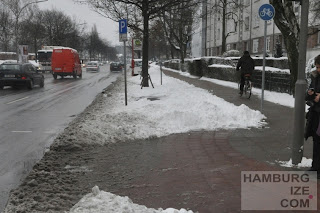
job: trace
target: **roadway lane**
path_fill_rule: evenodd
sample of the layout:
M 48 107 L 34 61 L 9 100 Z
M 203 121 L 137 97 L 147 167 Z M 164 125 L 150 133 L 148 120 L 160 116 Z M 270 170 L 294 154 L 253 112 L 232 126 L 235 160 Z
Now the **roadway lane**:
M 30 171 L 35 163 L 42 158 L 45 150 L 49 148 L 55 138 L 68 124 L 76 115 L 80 113 L 93 101 L 97 94 L 116 80 L 120 73 L 110 73 L 108 64 L 103 66 L 99 73 L 83 71 L 83 79 L 74 79 L 70 77 L 60 78 L 54 80 L 51 74 L 45 74 L 45 84 L 44 88 L 36 87 L 32 90 L 24 89 L 17 90 L 10 87 L 5 87 L 4 90 L 0 90 L 0 157 L 0 212 L 3 210 L 7 200 L 9 191 L 19 185 L 21 179 L 25 177 Z

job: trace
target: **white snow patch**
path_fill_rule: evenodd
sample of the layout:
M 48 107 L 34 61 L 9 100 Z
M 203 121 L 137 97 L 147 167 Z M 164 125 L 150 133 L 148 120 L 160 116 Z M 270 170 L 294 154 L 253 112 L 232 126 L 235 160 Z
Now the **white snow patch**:
M 118 213 L 122 212 L 139 213 L 193 213 L 193 211 L 184 209 L 183 208 L 179 210 L 171 208 L 166 209 L 158 208 L 160 209 L 147 208 L 146 206 L 140 205 L 133 203 L 131 199 L 127 197 L 118 196 L 108 192 L 100 191 L 98 187 L 96 186 L 92 188 L 92 192 L 86 195 L 76 204 L 70 209 L 70 213 L 92 213 L 90 212 L 99 213 Z
M 181 133 L 196 130 L 206 130 L 229 129 L 259 127 L 265 124 L 261 121 L 266 118 L 258 111 L 252 110 L 245 105 L 237 106 L 209 93 L 207 90 L 201 89 L 179 80 L 163 75 L 163 86 L 160 85 L 160 72 L 159 67 L 151 66 L 149 73 L 156 88 L 146 87 L 141 90 L 140 83 L 141 81 L 139 76 L 128 77 L 128 105 L 125 106 L 123 88 L 119 86 L 118 91 L 113 92 L 111 97 L 105 95 L 105 102 L 101 110 L 96 110 L 94 118 L 83 120 L 83 130 L 98 136 L 96 141 L 89 141 L 86 143 L 99 143 L 101 144 L 122 141 L 164 136 L 175 133 Z
M 304 157 L 303 156 L 301 163 L 300 162 L 297 166 L 293 164 L 292 163 L 292 159 L 291 159 L 288 161 L 275 161 L 281 165 L 279 166 L 288 167 L 311 167 L 312 163 L 312 159 L 308 159 Z

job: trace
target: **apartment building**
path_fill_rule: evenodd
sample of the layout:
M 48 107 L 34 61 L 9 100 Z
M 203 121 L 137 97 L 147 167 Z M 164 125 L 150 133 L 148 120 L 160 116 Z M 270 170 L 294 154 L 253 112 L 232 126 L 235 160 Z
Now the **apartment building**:
M 238 50 L 241 52 L 248 49 L 252 55 L 257 55 L 261 56 L 263 54 L 264 40 L 264 22 L 260 17 L 258 13 L 260 6 L 264 4 L 269 4 L 269 0 L 236 0 L 237 4 L 233 4 L 234 0 L 204 0 L 203 15 L 203 19 L 206 21 L 201 22 L 205 25 L 203 34 L 205 36 L 203 44 L 203 55 L 210 56 L 221 55 L 222 53 L 223 20 L 225 21 L 226 31 L 225 29 L 226 43 L 226 51 L 231 50 Z M 267 21 L 267 29 L 266 48 L 268 56 L 274 56 L 276 52 L 276 45 L 277 43 L 281 44 L 285 56 L 285 47 L 282 35 L 273 20 Z M 308 30 L 311 32 L 318 32 L 311 34 L 308 38 L 308 48 L 307 59 L 319 54 L 320 54 L 320 34 L 319 32 L 320 26 L 313 23 L 313 26 Z M 300 2 L 292 2 L 296 16 L 300 17 Z M 222 2 L 226 3 L 223 12 Z M 226 18 L 224 20 L 222 14 L 226 14 Z

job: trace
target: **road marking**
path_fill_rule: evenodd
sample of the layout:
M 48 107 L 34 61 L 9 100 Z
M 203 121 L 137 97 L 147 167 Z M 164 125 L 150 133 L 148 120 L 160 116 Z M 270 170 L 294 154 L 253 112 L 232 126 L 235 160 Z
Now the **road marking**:
M 8 105 L 22 100 L 29 98 L 29 96 L 22 98 L 6 103 Z
M 32 131 L 10 131 L 13 133 L 32 133 Z

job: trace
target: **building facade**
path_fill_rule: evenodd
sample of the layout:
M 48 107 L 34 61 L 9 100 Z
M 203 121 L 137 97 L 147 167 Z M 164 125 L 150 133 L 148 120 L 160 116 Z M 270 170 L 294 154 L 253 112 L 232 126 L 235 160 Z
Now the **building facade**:
M 263 56 L 264 40 L 264 22 L 260 17 L 258 13 L 260 6 L 264 4 L 269 4 L 269 0 L 207 0 L 206 4 L 206 8 L 203 9 L 203 16 L 206 21 L 201 23 L 206 23 L 205 30 L 203 34 L 205 37 L 205 45 L 203 53 L 203 56 L 215 56 L 224 54 L 223 53 L 222 43 L 223 31 L 225 32 L 226 41 L 225 50 L 237 50 L 241 52 L 248 50 L 252 55 Z M 274 56 L 276 53 L 276 46 L 281 46 L 285 56 L 285 47 L 282 35 L 272 19 L 267 24 L 266 51 L 269 56 Z M 319 25 L 316 27 L 310 27 L 310 32 L 313 31 L 317 33 L 309 33 L 308 42 L 308 49 L 307 58 L 313 57 L 315 55 L 320 54 L 320 42 Z M 298 21 L 300 16 L 300 2 L 292 2 Z M 313 15 L 309 15 L 310 18 Z M 225 19 L 225 25 L 223 22 Z

